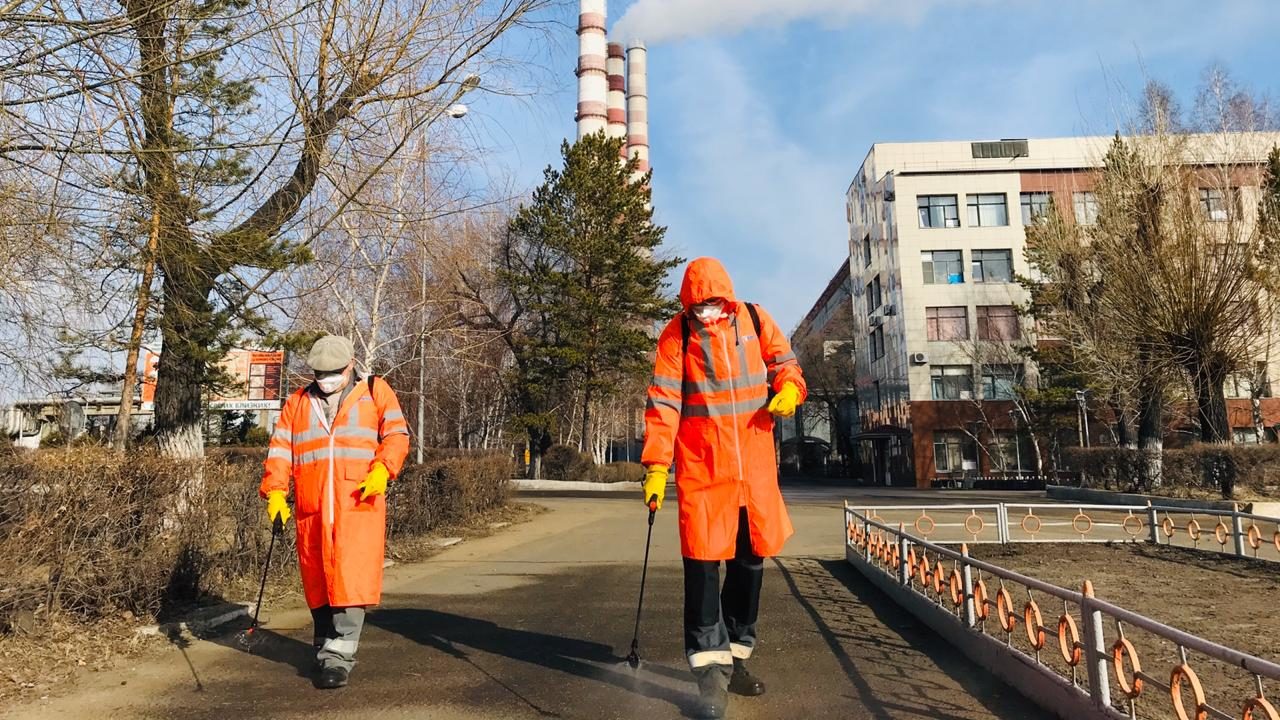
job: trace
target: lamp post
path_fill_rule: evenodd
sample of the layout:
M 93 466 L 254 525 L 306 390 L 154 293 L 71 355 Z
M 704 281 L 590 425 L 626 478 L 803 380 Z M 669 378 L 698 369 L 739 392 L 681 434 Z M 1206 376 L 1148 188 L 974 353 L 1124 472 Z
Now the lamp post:
M 426 367 L 427 333 L 427 307 L 428 261 L 426 227 L 424 221 L 423 230 L 420 280 L 421 284 L 421 304 L 420 319 L 418 391 L 417 416 L 417 435 L 416 462 L 421 465 L 424 461 L 425 443 Z M 444 111 L 451 119 L 460 120 L 470 112 L 468 106 L 459 102 L 464 95 L 480 86 L 480 76 L 473 74 L 467 76 L 460 84 L 451 104 Z M 422 199 L 424 212 L 426 206 L 428 186 L 427 160 L 429 156 L 425 127 L 422 139 Z
M 1079 419 L 1078 426 L 1081 440 L 1079 445 L 1086 448 L 1090 447 L 1087 413 L 1086 390 L 1077 390 L 1075 395 L 1078 406 Z

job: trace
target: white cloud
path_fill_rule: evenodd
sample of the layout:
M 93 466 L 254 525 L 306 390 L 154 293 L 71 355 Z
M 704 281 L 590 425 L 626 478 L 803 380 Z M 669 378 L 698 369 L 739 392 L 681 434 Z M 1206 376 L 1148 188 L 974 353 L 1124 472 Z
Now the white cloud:
M 808 20 L 834 26 L 843 24 L 855 17 L 872 15 L 889 16 L 909 21 L 917 20 L 935 5 L 957 0 L 651 0 L 637 0 L 626 11 L 615 27 L 614 35 L 625 40 L 638 38 L 653 43 L 708 36 L 729 36 L 753 27 L 778 27 L 797 21 Z
M 661 126 L 668 129 L 653 140 L 661 155 L 655 157 L 655 200 L 660 222 L 669 226 L 668 241 L 675 251 L 688 257 L 711 254 L 725 261 L 741 298 L 763 304 L 788 329 L 802 317 L 848 252 L 842 193 L 854 169 L 805 145 L 805 138 L 787 132 L 775 119 L 782 108 L 773 100 L 761 94 L 731 51 L 710 43 L 696 43 L 673 52 L 672 67 L 701 67 L 701 73 L 676 75 L 663 86 L 665 113 Z M 714 83 L 715 93 L 706 92 L 706 81 Z

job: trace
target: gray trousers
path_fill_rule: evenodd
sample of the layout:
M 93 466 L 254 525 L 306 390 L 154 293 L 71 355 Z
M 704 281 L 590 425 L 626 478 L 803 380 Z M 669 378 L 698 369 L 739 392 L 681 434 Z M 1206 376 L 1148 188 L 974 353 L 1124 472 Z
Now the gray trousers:
M 317 652 L 317 663 L 323 668 L 336 667 L 351 671 L 355 664 L 355 656 L 366 614 L 365 607 L 336 607 L 325 606 L 311 610 L 314 624 L 313 644 Z

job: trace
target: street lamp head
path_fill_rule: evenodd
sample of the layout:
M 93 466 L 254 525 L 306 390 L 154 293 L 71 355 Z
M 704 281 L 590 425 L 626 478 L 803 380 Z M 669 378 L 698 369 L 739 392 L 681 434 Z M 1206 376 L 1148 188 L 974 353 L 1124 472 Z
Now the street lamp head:
M 1083 390 L 1078 390 L 1075 394 L 1076 399 L 1078 403 L 1084 404 L 1086 397 L 1086 392 Z
M 457 103 L 448 107 L 446 111 L 449 116 L 454 119 L 460 119 L 468 115 L 469 109 L 467 105 L 461 103 Z

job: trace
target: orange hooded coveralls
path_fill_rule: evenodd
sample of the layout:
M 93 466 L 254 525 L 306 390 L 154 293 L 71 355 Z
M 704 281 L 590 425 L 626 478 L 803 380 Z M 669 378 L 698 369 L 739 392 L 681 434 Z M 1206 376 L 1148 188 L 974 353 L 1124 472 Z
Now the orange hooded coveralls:
M 353 377 L 331 426 L 321 403 L 306 387 L 294 393 L 287 399 L 272 436 L 260 492 L 264 499 L 269 491 L 288 491 L 291 479 L 294 485 L 297 541 L 300 569 L 307 602 L 310 608 L 377 605 L 380 600 L 385 543 L 385 496 L 377 495 L 360 502 L 358 486 L 366 477 L 374 462 L 381 462 L 393 477 L 399 474 L 409 449 L 408 427 L 394 392 L 384 380 L 375 377 L 371 393 L 368 381 Z
M 727 560 L 734 559 L 740 507 L 746 507 L 753 553 L 762 557 L 776 556 L 793 531 L 778 484 L 773 433 L 774 421 L 767 409 L 770 388 L 778 392 L 787 381 L 798 386 L 801 403 L 808 393 L 800 367 L 785 335 L 770 316 L 757 307 L 761 327 L 758 338 L 748 308 L 735 298 L 731 281 L 720 261 L 704 257 L 690 262 L 679 295 L 686 312 L 669 322 L 659 338 L 654 375 L 648 394 L 643 464 L 668 466 L 675 457 L 682 556 L 697 560 Z M 712 298 L 726 299 L 728 318 L 705 326 L 687 312 L 691 307 Z M 690 330 L 687 353 L 682 357 L 684 321 Z

